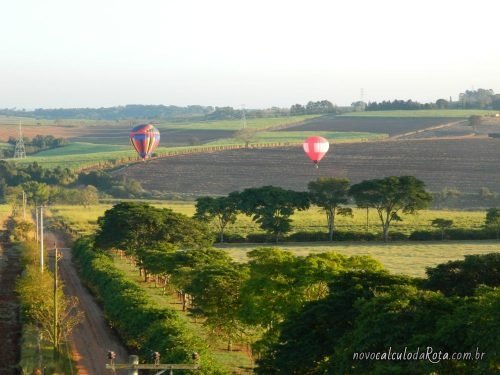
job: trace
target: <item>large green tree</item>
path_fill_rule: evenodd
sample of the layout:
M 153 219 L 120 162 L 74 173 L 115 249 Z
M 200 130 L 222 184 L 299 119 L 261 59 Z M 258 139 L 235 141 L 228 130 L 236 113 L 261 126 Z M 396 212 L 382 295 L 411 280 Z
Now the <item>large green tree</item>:
M 427 207 L 432 198 L 430 194 L 425 190 L 425 186 L 423 182 L 412 176 L 402 176 L 400 177 L 392 176 L 381 179 L 365 180 L 358 184 L 351 186 L 349 193 L 354 199 L 359 207 L 370 207 L 375 208 L 381 222 L 384 241 L 389 240 L 389 230 L 391 222 L 402 220 L 398 213 L 414 213 L 418 210 Z
M 464 260 L 456 260 L 441 264 L 431 268 L 427 268 L 426 272 L 428 277 L 423 284 L 425 288 L 441 292 L 446 295 L 471 296 L 479 285 L 485 285 L 493 287 L 500 287 L 500 253 L 490 253 L 479 255 L 466 255 Z
M 497 241 L 499 239 L 500 229 L 500 210 L 497 208 L 492 208 L 488 209 L 486 214 L 485 223 L 486 227 L 491 228 L 493 228 L 496 232 L 496 237 Z
M 357 302 L 366 301 L 396 285 L 407 285 L 413 282 L 410 278 L 391 275 L 384 271 L 367 269 L 363 270 L 345 271 L 332 278 L 329 287 L 330 293 L 326 298 L 305 304 L 302 308 L 288 314 L 285 320 L 278 326 L 279 336 L 276 340 L 267 343 L 258 362 L 259 366 L 256 370 L 257 374 L 331 374 L 323 369 L 328 363 L 343 336 L 352 330 L 358 315 Z
M 255 222 L 259 223 L 261 228 L 266 231 L 273 234 L 277 242 L 281 236 L 289 232 L 292 229 L 290 216 L 297 210 L 306 210 L 310 205 L 308 193 L 294 191 L 272 186 L 264 186 L 259 188 L 249 188 L 237 194 L 241 211 L 252 218 Z M 237 193 L 232 193 L 234 197 Z
M 194 216 L 197 219 L 204 221 L 213 221 L 218 230 L 220 243 L 224 242 L 224 231 L 227 225 L 236 221 L 237 215 L 239 210 L 238 207 L 238 200 L 232 195 L 225 197 L 201 197 L 196 200 L 196 212 Z
M 209 327 L 211 331 L 227 340 L 227 350 L 231 352 L 233 341 L 237 339 L 245 336 L 245 328 L 239 318 L 239 312 L 241 305 L 241 291 L 242 285 L 247 275 L 247 266 L 229 263 L 227 264 L 221 264 L 203 268 L 196 273 L 186 291 L 193 296 L 194 304 L 194 308 L 206 318 L 204 324 Z
M 332 241 L 335 228 L 335 219 L 337 214 L 344 215 L 352 215 L 352 210 L 347 207 L 342 207 L 348 203 L 349 180 L 347 179 L 327 178 L 323 177 L 311 182 L 308 185 L 310 195 L 311 203 L 321 208 L 326 214 L 330 241 Z
M 124 250 L 133 256 L 139 250 L 154 246 L 158 242 L 166 242 L 184 248 L 201 248 L 211 245 L 213 239 L 206 225 L 179 213 L 175 213 L 169 209 L 161 209 L 153 207 L 145 203 L 121 202 L 105 212 L 104 216 L 98 219 L 98 228 L 95 240 L 96 246 L 105 249 L 115 248 Z

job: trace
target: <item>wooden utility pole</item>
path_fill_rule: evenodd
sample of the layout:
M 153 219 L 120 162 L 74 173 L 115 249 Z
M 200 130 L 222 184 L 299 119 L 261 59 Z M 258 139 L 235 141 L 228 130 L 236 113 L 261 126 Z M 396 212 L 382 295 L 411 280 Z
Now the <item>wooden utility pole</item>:
M 44 269 L 44 236 L 43 217 L 43 206 L 40 206 L 40 265 L 41 273 L 43 273 Z
M 59 342 L 58 336 L 59 334 L 58 311 L 58 297 L 57 293 L 58 289 L 58 261 L 62 258 L 62 254 L 59 253 L 55 242 L 54 244 L 54 317 L 53 326 L 54 344 L 53 348 L 54 352 L 54 359 L 57 359 L 58 354 Z

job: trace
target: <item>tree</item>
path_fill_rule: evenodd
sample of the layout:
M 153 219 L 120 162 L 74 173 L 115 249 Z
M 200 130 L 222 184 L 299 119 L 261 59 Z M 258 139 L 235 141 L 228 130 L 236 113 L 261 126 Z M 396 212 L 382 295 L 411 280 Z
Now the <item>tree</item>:
M 95 240 L 96 246 L 105 249 L 117 248 L 125 250 L 131 255 L 135 255 L 137 250 L 146 249 L 159 242 L 165 242 L 176 245 L 182 248 L 201 248 L 211 245 L 213 240 L 206 225 L 184 215 L 176 213 L 169 209 L 161 209 L 153 207 L 145 203 L 137 203 L 121 202 L 105 212 L 104 216 L 98 219 L 98 228 Z
M 438 99 L 436 102 L 436 107 L 439 109 L 443 109 L 448 108 L 449 104 L 449 102 L 447 100 L 443 99 Z
M 461 296 L 469 296 L 473 295 L 477 287 L 482 284 L 493 287 L 500 287 L 500 253 L 491 253 L 482 255 L 466 255 L 464 260 L 450 261 L 432 268 L 427 268 L 426 272 L 428 277 L 423 286 L 428 289 L 432 290 L 439 291 L 448 296 L 456 295 Z
M 297 210 L 304 210 L 310 207 L 309 198 L 307 192 L 297 192 L 290 190 L 286 190 L 279 187 L 268 186 L 257 188 L 249 188 L 238 194 L 233 193 L 233 196 L 238 196 L 241 211 L 247 215 L 252 217 L 253 221 L 259 223 L 261 228 L 270 233 L 274 234 L 277 243 L 281 235 L 285 234 L 291 230 L 291 221 L 290 216 Z
M 16 290 L 20 296 L 22 304 L 22 309 L 25 319 L 39 327 L 44 336 L 53 344 L 61 342 L 69 335 L 74 327 L 80 322 L 83 317 L 83 313 L 78 308 L 78 300 L 74 297 L 66 297 L 63 292 L 63 284 L 59 283 L 56 295 L 58 307 L 57 332 L 57 337 L 54 336 L 54 298 L 53 275 L 47 271 L 43 273 L 40 272 L 38 265 L 31 264 L 27 266 L 22 278 L 20 278 L 16 285 Z
M 245 265 L 239 265 L 233 263 L 202 268 L 194 276 L 190 284 L 187 288 L 187 292 L 193 296 L 195 309 L 199 309 L 206 319 L 204 324 L 211 328 L 212 332 L 227 339 L 228 345 L 226 350 L 231 351 L 233 340 L 244 336 L 244 327 L 238 316 L 241 303 L 241 298 L 240 293 L 242 285 L 247 275 L 247 269 Z
M 337 213 L 341 215 L 352 215 L 352 211 L 350 208 L 342 207 L 340 206 L 348 203 L 349 179 L 323 178 L 319 178 L 315 181 L 311 181 L 308 185 L 311 201 L 311 203 L 316 205 L 322 208 L 326 215 L 330 241 L 332 241 L 335 228 L 335 218 Z
M 249 147 L 250 143 L 255 142 L 256 137 L 257 133 L 257 130 L 252 128 L 245 128 L 237 131 L 233 134 L 233 138 L 234 138 L 245 143 L 245 147 Z
M 340 272 L 337 276 L 330 279 L 329 294 L 323 299 L 304 304 L 300 309 L 287 315 L 285 320 L 277 326 L 278 336 L 276 340 L 265 347 L 258 361 L 257 374 L 332 374 L 321 368 L 330 362 L 343 336 L 352 330 L 358 315 L 357 304 L 363 301 L 367 301 L 397 285 L 408 285 L 412 282 L 410 278 L 391 275 L 385 271 L 363 270 L 357 270 Z
M 22 187 L 26 194 L 28 202 L 29 202 L 36 206 L 47 204 L 49 200 L 50 196 L 50 191 L 49 186 L 44 183 L 40 183 L 35 181 L 30 181 L 23 184 L 22 183 Z
M 196 200 L 196 211 L 194 218 L 204 221 L 214 221 L 219 233 L 219 240 L 222 244 L 224 241 L 224 231 L 227 225 L 231 223 L 232 224 L 236 221 L 238 210 L 238 203 L 234 196 L 230 195 L 231 196 L 214 198 L 210 197 L 201 197 Z
M 453 220 L 446 219 L 442 218 L 437 218 L 433 220 L 432 219 L 431 225 L 440 229 L 441 230 L 442 240 L 444 240 L 444 238 L 445 230 L 451 228 L 453 224 Z
M 476 115 L 471 115 L 468 120 L 468 125 L 472 127 L 475 134 L 477 131 L 477 127 L 481 125 L 482 121 L 482 116 Z
M 403 176 L 399 177 L 393 176 L 382 179 L 366 180 L 351 187 L 348 193 L 355 198 L 356 204 L 360 207 L 370 207 L 375 208 L 380 219 L 382 227 L 384 241 L 389 240 L 389 227 L 392 222 L 401 220 L 399 213 L 414 213 L 418 210 L 427 207 L 432 198 L 430 194 L 425 190 L 425 186 L 423 182 L 412 176 Z
M 496 237 L 497 241 L 499 239 L 500 229 L 500 210 L 496 208 L 491 208 L 489 209 L 488 209 L 486 214 L 485 225 L 488 227 L 494 228 L 496 232 Z
M 91 185 L 90 185 L 88 186 L 87 186 L 82 189 L 78 190 L 79 198 L 80 203 L 86 208 L 88 206 L 92 204 L 96 204 L 98 203 L 98 199 L 99 197 L 97 188 Z

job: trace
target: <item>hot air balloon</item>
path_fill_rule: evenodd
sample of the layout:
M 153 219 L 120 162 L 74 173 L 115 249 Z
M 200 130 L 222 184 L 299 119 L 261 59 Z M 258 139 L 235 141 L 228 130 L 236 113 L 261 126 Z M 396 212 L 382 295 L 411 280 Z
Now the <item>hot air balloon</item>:
M 322 137 L 316 136 L 312 136 L 305 140 L 304 145 L 303 143 L 303 148 L 308 157 L 314 162 L 316 168 L 318 168 L 318 162 L 322 159 L 329 149 L 329 144 L 328 140 Z
M 156 149 L 160 141 L 160 133 L 153 125 L 149 124 L 142 124 L 136 126 L 131 130 L 130 135 L 130 140 L 132 145 L 142 159 L 144 160 L 148 157 L 151 157 L 152 152 Z

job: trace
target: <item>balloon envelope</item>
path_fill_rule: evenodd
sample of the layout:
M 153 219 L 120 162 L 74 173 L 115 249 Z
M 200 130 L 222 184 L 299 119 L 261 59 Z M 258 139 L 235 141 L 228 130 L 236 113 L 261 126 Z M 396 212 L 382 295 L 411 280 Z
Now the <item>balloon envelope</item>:
M 322 159 L 329 149 L 329 144 L 328 140 L 322 137 L 316 136 L 312 136 L 305 140 L 304 145 L 303 143 L 303 148 L 308 157 L 316 164 Z
M 130 134 L 130 141 L 134 148 L 142 159 L 144 159 L 151 156 L 152 152 L 156 149 L 160 141 L 160 132 L 153 125 L 149 124 L 143 124 L 135 126 L 131 131 Z

